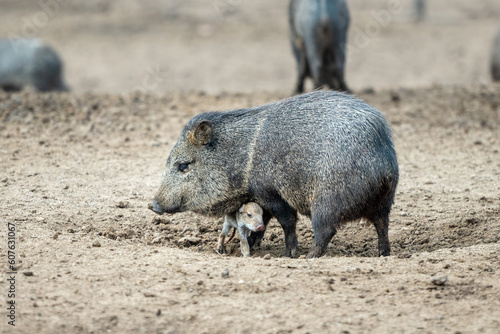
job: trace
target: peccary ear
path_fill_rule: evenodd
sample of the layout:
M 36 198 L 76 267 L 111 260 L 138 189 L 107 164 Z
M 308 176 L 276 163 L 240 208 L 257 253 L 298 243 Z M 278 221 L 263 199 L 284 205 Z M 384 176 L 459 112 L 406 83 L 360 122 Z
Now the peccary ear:
M 194 128 L 194 129 L 189 132 L 187 136 L 189 141 L 194 145 L 205 145 L 209 143 L 212 138 L 213 132 L 213 128 L 211 123 L 207 120 L 201 120 Z

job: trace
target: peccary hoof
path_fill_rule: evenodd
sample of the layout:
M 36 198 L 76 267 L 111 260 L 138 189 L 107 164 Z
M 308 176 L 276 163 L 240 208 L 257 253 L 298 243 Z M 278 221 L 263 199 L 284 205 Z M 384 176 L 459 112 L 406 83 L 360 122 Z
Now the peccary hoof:
M 384 250 L 379 250 L 379 256 L 382 257 L 390 256 L 390 249 L 382 249 Z
M 216 251 L 217 253 L 222 255 L 227 254 L 227 250 L 225 246 L 223 244 L 217 248 Z
M 307 258 L 317 258 L 322 256 L 325 252 L 322 247 L 317 246 L 313 246 L 309 251 L 307 255 Z
M 296 249 L 292 249 L 294 250 L 285 250 L 284 255 L 283 253 L 282 257 L 295 258 L 296 258 Z

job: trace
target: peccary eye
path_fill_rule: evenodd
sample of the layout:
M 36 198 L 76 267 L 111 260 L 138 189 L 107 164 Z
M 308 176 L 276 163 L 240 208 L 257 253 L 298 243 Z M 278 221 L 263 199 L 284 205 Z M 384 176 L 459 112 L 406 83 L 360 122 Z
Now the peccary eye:
M 178 170 L 181 172 L 186 172 L 190 169 L 189 168 L 190 163 L 181 163 L 180 165 L 179 163 Z

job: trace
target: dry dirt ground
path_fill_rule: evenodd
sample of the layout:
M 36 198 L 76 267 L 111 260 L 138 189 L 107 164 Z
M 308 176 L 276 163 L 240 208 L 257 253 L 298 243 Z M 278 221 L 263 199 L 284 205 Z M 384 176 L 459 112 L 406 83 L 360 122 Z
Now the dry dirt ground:
M 213 252 L 222 221 L 189 213 L 158 217 L 146 208 L 159 185 L 163 165 L 184 124 L 196 113 L 258 105 L 288 97 L 296 76 L 286 38 L 286 21 L 281 17 L 285 2 L 267 7 L 264 1 L 223 2 L 237 4 L 235 11 L 218 14 L 211 1 L 203 6 L 195 1 L 144 1 L 143 7 L 129 0 L 120 8 L 116 2 L 96 1 L 66 4 L 37 34 L 55 44 L 67 62 L 67 79 L 75 92 L 39 94 L 28 91 L 11 94 L 0 92 L 0 248 L 3 274 L 7 272 L 8 223 L 16 226 L 16 327 L 7 324 L 9 275 L 0 277 L 0 333 L 477 333 L 500 333 L 500 85 L 490 84 L 486 67 L 491 39 L 497 26 L 500 7 L 495 1 L 443 1 L 432 5 L 427 22 L 415 25 L 406 6 L 360 53 L 353 53 L 348 68 L 348 79 L 357 95 L 384 112 L 394 129 L 401 174 L 390 226 L 392 257 L 377 258 L 375 228 L 354 222 L 345 226 L 334 238 L 325 257 L 313 260 L 280 258 L 284 249 L 283 234 L 279 224 L 272 219 L 261 248 L 254 251 L 252 258 L 241 258 L 237 243 L 231 244 L 228 257 Z M 2 35 L 22 28 L 22 18 L 32 18 L 38 9 L 23 2 L 2 0 Z M 362 27 L 373 19 L 368 1 L 351 1 L 355 26 Z M 158 65 L 169 70 L 169 79 L 144 88 L 145 67 Z M 309 219 L 301 218 L 298 227 L 300 256 L 306 253 L 313 240 Z M 176 35 L 171 44 L 155 48 L 164 34 Z M 378 11 L 386 5 L 385 0 L 372 2 Z M 430 42 L 418 48 L 413 42 L 426 40 Z M 247 40 L 254 47 L 248 50 L 243 47 Z M 138 86 L 143 92 L 126 93 Z M 234 58 L 223 55 L 236 50 Z

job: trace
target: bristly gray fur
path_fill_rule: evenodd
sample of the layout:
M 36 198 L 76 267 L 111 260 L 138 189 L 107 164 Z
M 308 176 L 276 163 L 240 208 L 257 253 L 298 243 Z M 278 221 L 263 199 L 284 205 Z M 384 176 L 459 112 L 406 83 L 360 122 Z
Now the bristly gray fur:
M 295 226 L 298 212 L 311 217 L 316 241 L 308 256 L 320 256 L 340 225 L 345 222 L 365 218 L 375 225 L 379 238 L 379 251 L 381 255 L 390 255 L 388 235 L 389 216 L 398 180 L 398 165 L 390 128 L 382 113 L 360 100 L 347 94 L 331 91 L 315 91 L 258 107 L 222 112 L 206 112 L 193 117 L 185 127 L 167 161 L 162 183 L 153 203 L 153 210 L 159 213 L 167 212 L 192 211 L 207 215 L 221 216 L 235 211 L 244 203 L 251 201 L 258 203 L 264 210 L 265 222 L 275 215 L 285 231 L 286 255 L 294 256 L 297 245 Z M 189 139 L 191 134 L 198 129 L 211 125 L 210 140 L 205 145 L 193 144 Z M 181 172 L 179 166 L 189 162 L 189 168 Z

